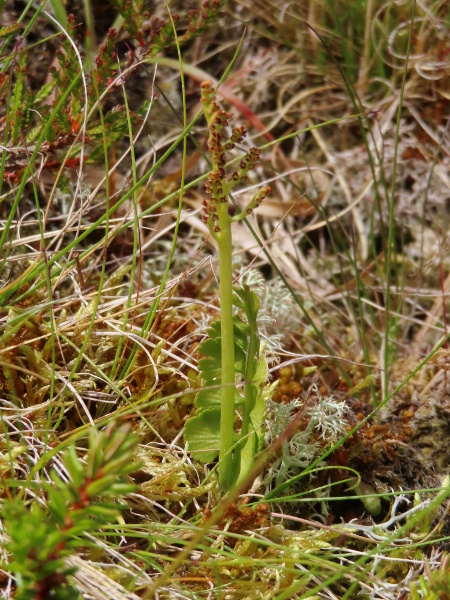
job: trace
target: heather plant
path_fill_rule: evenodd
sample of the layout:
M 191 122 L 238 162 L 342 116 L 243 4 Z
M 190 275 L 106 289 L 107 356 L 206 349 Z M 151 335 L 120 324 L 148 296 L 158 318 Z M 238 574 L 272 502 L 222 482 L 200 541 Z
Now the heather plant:
M 49 68 L 50 81 L 42 86 L 37 92 L 26 88 L 26 52 L 17 47 L 18 69 L 10 70 L 11 61 L 4 61 L 0 83 L 0 97 L 4 99 L 10 94 L 12 99 L 7 104 L 8 113 L 6 123 L 5 136 L 11 148 L 9 155 L 3 154 L 2 165 L 4 178 L 11 183 L 20 183 L 25 172 L 26 158 L 33 144 L 32 161 L 38 152 L 45 157 L 57 155 L 53 160 L 45 160 L 41 168 L 50 171 L 56 171 L 62 166 L 74 169 L 79 166 L 80 143 L 82 139 L 92 147 L 88 162 L 101 158 L 97 149 L 107 152 L 128 133 L 129 118 L 134 123 L 138 116 L 127 111 L 124 104 L 117 104 L 103 115 L 101 111 L 101 100 L 117 86 L 122 85 L 125 79 L 131 77 L 135 68 L 139 66 L 136 53 L 130 50 L 127 57 L 125 72 L 119 75 L 119 57 L 116 48 L 118 34 L 115 28 L 109 28 L 105 41 L 98 48 L 91 68 L 87 70 L 80 48 L 81 38 L 75 16 L 71 14 L 67 17 L 67 28 L 60 36 L 60 45 L 55 54 L 58 64 Z M 127 2 L 111 2 L 119 9 L 124 21 L 124 25 L 141 47 L 139 58 L 154 56 L 162 51 L 175 45 L 173 28 L 169 19 L 152 18 L 150 31 L 144 42 L 142 35 L 142 22 L 150 16 L 143 10 L 141 1 Z M 186 32 L 177 40 L 180 45 L 202 34 L 218 17 L 223 2 L 216 0 L 212 2 L 206 1 L 201 8 L 191 10 L 187 16 Z M 61 151 L 65 149 L 70 149 L 62 159 Z M 16 214 L 11 210 L 11 218 Z
M 151 15 L 146 9 L 144 0 L 108 0 L 117 9 L 120 16 L 123 20 L 125 29 L 137 41 L 141 56 L 154 56 L 163 49 L 182 44 L 203 34 L 210 24 L 216 21 L 224 4 L 224 0 L 206 0 L 200 8 L 191 8 L 186 15 L 187 24 L 183 35 L 176 36 L 173 25 L 178 24 L 181 17 L 176 13 L 172 15 L 172 22 L 168 19 L 162 19 Z M 144 20 L 148 20 L 150 25 L 147 36 L 144 33 Z
M 99 99 L 113 83 L 117 70 L 117 58 L 115 47 L 117 32 L 113 29 L 109 30 L 104 43 L 99 48 L 93 69 L 86 75 L 79 47 L 79 37 L 74 15 L 69 15 L 66 33 L 60 35 L 60 45 L 55 54 L 58 63 L 49 68 L 49 82 L 44 84 L 37 92 L 26 87 L 26 52 L 19 53 L 19 69 L 14 73 L 7 72 L 2 82 L 3 98 L 12 88 L 12 99 L 7 122 L 8 128 L 5 132 L 14 148 L 4 159 L 5 178 L 12 183 L 20 183 L 25 172 L 24 159 L 32 146 L 37 151 L 32 154 L 33 160 L 37 153 L 46 158 L 42 165 L 43 169 L 50 172 L 57 171 L 62 165 L 73 169 L 79 166 L 80 160 L 78 156 L 82 133 L 87 144 L 94 146 L 102 142 L 103 134 L 98 112 L 94 111 Z M 126 133 L 127 119 L 124 108 L 119 105 L 104 115 L 107 149 Z M 70 149 L 65 155 L 61 152 Z

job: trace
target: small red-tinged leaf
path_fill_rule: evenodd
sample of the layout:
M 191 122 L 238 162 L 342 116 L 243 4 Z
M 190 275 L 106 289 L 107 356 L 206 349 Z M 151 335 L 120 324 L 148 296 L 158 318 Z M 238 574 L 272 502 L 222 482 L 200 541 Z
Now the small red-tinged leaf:
M 15 24 L 10 26 L 0 27 L 0 38 L 9 36 L 17 31 L 22 29 L 22 25 L 17 23 Z
M 86 494 L 90 499 L 105 492 L 116 482 L 117 477 L 115 474 L 111 474 L 104 477 L 99 478 L 88 485 L 86 489 Z

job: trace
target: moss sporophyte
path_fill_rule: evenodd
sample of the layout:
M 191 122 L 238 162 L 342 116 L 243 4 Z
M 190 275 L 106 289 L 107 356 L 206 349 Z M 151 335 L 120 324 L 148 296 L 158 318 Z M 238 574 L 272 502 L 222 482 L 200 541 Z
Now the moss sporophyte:
M 227 174 L 226 154 L 242 141 L 246 134 L 245 126 L 236 126 L 228 136 L 227 129 L 232 115 L 223 110 L 215 100 L 215 91 L 210 81 L 201 84 L 201 100 L 209 132 L 208 149 L 212 162 L 212 168 L 206 183 L 207 198 L 203 201 L 203 218 L 218 246 L 220 270 L 220 322 L 213 323 L 208 330 L 208 339 L 200 345 L 199 352 L 207 357 L 198 361 L 204 387 L 196 396 L 196 415 L 186 422 L 185 437 L 190 449 L 200 461 L 211 462 L 219 456 L 219 481 L 222 491 L 226 492 L 248 474 L 255 455 L 261 447 L 263 437 L 264 407 L 263 391 L 267 376 L 267 367 L 258 335 L 256 321 L 259 305 L 257 295 L 246 286 L 241 289 L 232 289 L 232 223 L 244 219 L 258 206 L 270 191 L 269 186 L 259 189 L 244 209 L 234 217 L 229 214 L 228 196 L 233 188 L 240 183 L 245 182 L 249 171 L 254 169 L 260 157 L 260 148 L 252 147 L 241 159 L 237 170 Z M 241 419 L 240 432 L 235 431 L 235 411 L 240 409 Z M 242 394 L 237 389 L 238 378 L 244 382 L 240 387 Z M 233 305 L 239 309 L 238 314 L 233 315 Z

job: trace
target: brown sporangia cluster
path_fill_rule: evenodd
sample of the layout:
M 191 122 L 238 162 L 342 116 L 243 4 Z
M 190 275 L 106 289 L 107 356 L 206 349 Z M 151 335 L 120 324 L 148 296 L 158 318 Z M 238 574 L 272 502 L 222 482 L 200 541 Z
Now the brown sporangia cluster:
M 203 202 L 203 213 L 202 218 L 204 222 L 209 224 L 215 234 L 220 232 L 219 217 L 217 213 L 217 203 L 227 203 L 228 194 L 234 186 L 247 180 L 248 171 L 253 170 L 260 159 L 261 150 L 253 146 L 242 158 L 239 163 L 239 170 L 235 170 L 232 174 L 227 176 L 226 169 L 226 153 L 234 148 L 236 144 L 241 142 L 248 133 L 243 125 L 233 128 L 228 138 L 224 141 L 224 130 L 228 127 L 232 114 L 222 109 L 214 99 L 215 90 L 210 80 L 201 84 L 201 100 L 207 120 L 209 132 L 208 149 L 212 159 L 213 167 L 205 186 L 208 197 Z M 232 219 L 239 220 L 250 214 L 271 191 L 269 187 L 263 187 L 255 195 L 244 211 Z

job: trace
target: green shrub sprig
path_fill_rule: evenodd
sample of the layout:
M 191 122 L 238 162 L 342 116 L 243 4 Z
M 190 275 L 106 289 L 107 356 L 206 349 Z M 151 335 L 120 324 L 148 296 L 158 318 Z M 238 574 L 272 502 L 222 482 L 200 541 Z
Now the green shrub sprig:
M 126 425 L 116 430 L 112 422 L 103 432 L 92 429 L 85 465 L 80 459 L 74 445 L 69 446 L 62 459 L 70 479 L 66 482 L 56 470 L 51 471 L 52 484 L 43 484 L 44 497 L 40 501 L 34 500 L 29 507 L 20 495 L 5 503 L 1 513 L 9 539 L 5 547 L 11 558 L 4 568 L 13 573 L 16 579 L 17 591 L 15 596 L 16 600 L 37 600 L 51 597 L 60 600 L 70 600 L 81 597 L 67 577 L 75 571 L 65 565 L 64 559 L 74 553 L 75 549 L 86 545 L 83 535 L 87 532 L 99 530 L 104 524 L 114 521 L 126 506 L 116 499 L 135 490 L 135 485 L 127 476 L 139 466 L 133 460 L 137 440 Z

